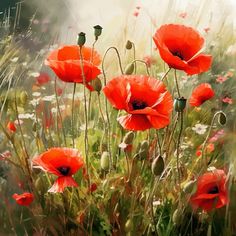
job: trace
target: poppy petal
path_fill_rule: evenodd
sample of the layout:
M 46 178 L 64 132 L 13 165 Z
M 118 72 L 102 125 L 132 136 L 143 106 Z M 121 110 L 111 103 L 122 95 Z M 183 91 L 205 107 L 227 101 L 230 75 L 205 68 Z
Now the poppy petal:
M 208 71 L 211 66 L 212 62 L 212 56 L 208 55 L 200 54 L 199 55 L 195 57 L 189 61 L 188 60 L 188 65 L 184 70 L 188 75 L 192 75 L 197 74 Z
M 49 192 L 56 193 L 60 192 L 59 193 L 63 192 L 66 187 L 78 187 L 78 185 L 75 181 L 71 176 L 61 176 L 63 177 L 58 177 L 56 181 L 55 181 L 53 185 L 48 191 Z
M 136 115 L 128 114 L 130 115 L 122 116 L 117 119 L 121 126 L 125 129 L 136 131 L 140 130 L 140 131 L 148 129 L 152 127 L 152 126 L 149 121 L 145 115 Z
M 152 116 L 148 115 L 147 117 L 152 126 L 156 129 L 159 129 L 163 128 L 169 124 L 170 120 L 168 116 L 163 116 L 165 115 L 159 116 Z

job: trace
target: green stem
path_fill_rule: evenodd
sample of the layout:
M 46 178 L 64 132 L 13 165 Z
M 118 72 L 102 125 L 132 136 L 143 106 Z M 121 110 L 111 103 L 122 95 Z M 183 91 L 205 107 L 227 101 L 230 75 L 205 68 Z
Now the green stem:
M 164 80 L 167 76 L 171 69 L 172 68 L 169 68 L 162 77 L 161 80 L 161 81 L 165 81 Z
M 146 62 L 142 60 L 138 59 L 136 59 L 132 61 L 131 64 L 134 63 L 135 63 L 135 67 L 136 66 L 136 62 L 139 62 L 145 64 L 146 68 L 147 75 L 150 76 L 150 74 L 148 66 Z M 136 74 L 136 69 L 135 72 Z
M 73 91 L 72 104 L 72 116 L 71 123 L 72 137 L 72 145 L 74 149 L 75 147 L 75 142 L 74 138 L 75 139 L 74 124 L 74 107 L 75 97 L 76 87 L 76 83 L 74 83 Z
M 137 67 L 136 62 L 136 52 L 135 45 L 132 41 L 133 54 L 134 62 L 134 74 L 136 74 Z
M 181 97 L 179 88 L 178 83 L 176 71 L 175 69 L 174 74 L 176 86 L 177 91 L 179 99 Z
M 87 105 L 86 100 L 87 102 L 86 95 L 86 78 L 84 73 L 83 60 L 82 50 L 82 46 L 80 46 L 80 51 L 79 49 L 80 57 L 80 64 L 82 72 L 83 82 L 83 89 L 84 99 L 85 119 L 85 133 L 84 137 L 85 151 L 86 165 L 86 169 L 88 177 L 88 188 L 90 185 L 89 166 L 88 147 L 88 119 L 87 114 L 88 116 L 87 109 Z

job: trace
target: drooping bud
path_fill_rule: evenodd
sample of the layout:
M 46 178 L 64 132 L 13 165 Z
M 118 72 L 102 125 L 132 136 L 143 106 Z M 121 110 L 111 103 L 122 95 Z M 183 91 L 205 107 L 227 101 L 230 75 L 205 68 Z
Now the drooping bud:
M 94 34 L 96 41 L 98 38 L 102 33 L 102 29 L 103 29 L 100 25 L 96 25 L 95 27 L 94 25 Z
M 26 91 L 22 91 L 20 94 L 20 101 L 23 106 L 26 105 L 28 99 L 28 95 Z
M 94 88 L 95 92 L 96 90 L 99 94 L 102 88 L 102 84 L 101 80 L 97 77 L 97 78 L 91 81 L 91 86 Z
M 134 71 L 134 63 L 131 63 L 127 65 L 125 69 L 125 74 L 127 75 L 131 75 Z
M 128 40 L 126 43 L 126 49 L 128 50 L 132 49 L 132 42 Z
M 158 176 L 162 174 L 164 170 L 164 161 L 162 157 L 163 156 L 159 156 L 155 158 L 152 163 L 151 170 L 152 168 L 152 173 L 156 176 Z
M 181 112 L 185 109 L 186 105 L 186 101 L 188 100 L 183 97 L 179 98 L 175 98 L 174 103 L 174 107 L 176 112 Z
M 79 46 L 83 46 L 85 44 L 86 40 L 86 34 L 83 32 L 81 32 L 78 34 L 77 43 Z
M 223 126 L 224 125 L 226 124 L 227 120 L 227 118 L 225 113 L 221 111 L 219 115 L 218 120 L 219 124 Z
M 125 232 L 127 233 L 131 231 L 132 231 L 133 225 L 133 223 L 131 219 L 128 219 L 125 224 Z
M 182 211 L 178 209 L 176 209 L 173 214 L 172 216 L 172 220 L 175 225 L 179 225 L 181 221 L 182 215 Z
M 108 171 L 109 169 L 109 163 L 110 165 L 109 160 L 109 156 L 110 158 L 109 152 L 105 151 L 102 153 L 102 154 L 100 162 L 101 169 L 105 170 L 103 171 Z
M 188 194 L 192 194 L 191 195 L 195 193 L 197 189 L 197 187 L 196 180 L 191 180 L 185 184 L 183 188 L 183 191 Z
M 135 132 L 131 131 L 127 133 L 124 138 L 123 141 L 125 144 L 131 144 L 133 141 L 134 137 L 134 133 Z

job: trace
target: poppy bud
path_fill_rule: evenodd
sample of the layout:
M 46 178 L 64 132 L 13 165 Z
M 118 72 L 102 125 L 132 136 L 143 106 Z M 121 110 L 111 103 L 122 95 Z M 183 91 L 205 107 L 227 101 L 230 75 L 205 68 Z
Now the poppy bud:
M 148 147 L 149 145 L 147 140 L 145 140 L 141 143 L 140 148 L 140 149 L 138 154 L 140 159 L 142 160 L 147 158 L 149 149 Z
M 33 133 L 34 132 L 38 131 L 37 130 L 37 123 L 35 121 L 32 126 Z
M 152 163 L 151 170 L 152 168 L 152 173 L 156 176 L 158 176 L 162 174 L 164 169 L 164 161 L 162 157 L 163 156 L 159 156 L 155 158 Z
M 109 163 L 110 165 L 109 160 L 109 152 L 105 151 L 106 152 L 103 152 L 101 157 L 100 164 L 101 168 L 105 171 L 108 171 L 109 169 Z
M 125 224 L 125 232 L 127 233 L 131 231 L 133 227 L 133 223 L 131 219 L 128 219 Z
M 12 132 L 15 132 L 16 131 L 16 127 L 14 123 L 15 122 L 9 121 L 7 125 L 8 130 Z
M 28 95 L 26 91 L 22 91 L 20 94 L 20 103 L 21 101 L 22 105 L 26 105 L 26 103 L 28 99 Z
M 186 101 L 188 100 L 183 97 L 179 98 L 175 98 L 174 103 L 174 107 L 176 112 L 181 112 L 185 109 L 186 105 Z
M 191 195 L 195 193 L 197 189 L 196 180 L 192 180 L 188 182 L 184 185 L 183 190 L 185 193 L 191 194 Z
M 177 209 L 176 209 L 173 214 L 172 216 L 172 220 L 175 225 L 176 225 L 180 224 L 182 216 L 182 214 L 181 210 Z
M 125 69 L 125 74 L 127 75 L 131 75 L 133 73 L 134 69 L 134 63 L 131 63 L 127 65 Z
M 221 111 L 219 115 L 218 121 L 221 126 L 222 124 L 222 126 L 226 124 L 227 120 L 226 114 L 225 113 Z
M 96 25 L 95 27 L 94 25 L 94 34 L 96 41 L 98 38 L 102 33 L 102 27 L 100 25 Z
M 86 40 L 86 34 L 82 32 L 81 32 L 78 34 L 77 43 L 79 46 L 83 46 L 85 44 Z
M 128 40 L 126 43 L 126 49 L 128 50 L 132 49 L 132 42 Z
M 91 84 L 95 91 L 97 91 L 99 94 L 102 88 L 102 85 L 101 80 L 97 77 L 96 79 L 92 80 Z
M 124 138 L 123 141 L 125 144 L 131 144 L 133 141 L 134 137 L 134 133 L 135 132 L 131 131 L 127 133 Z

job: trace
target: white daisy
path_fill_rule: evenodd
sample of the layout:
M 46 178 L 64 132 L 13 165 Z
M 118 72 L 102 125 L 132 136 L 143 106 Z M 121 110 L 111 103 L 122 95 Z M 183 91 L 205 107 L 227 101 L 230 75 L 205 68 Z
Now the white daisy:
M 203 124 L 198 124 L 200 123 L 196 124 L 193 128 L 192 126 L 192 130 L 196 132 L 197 134 L 202 135 L 207 131 L 208 126 Z

